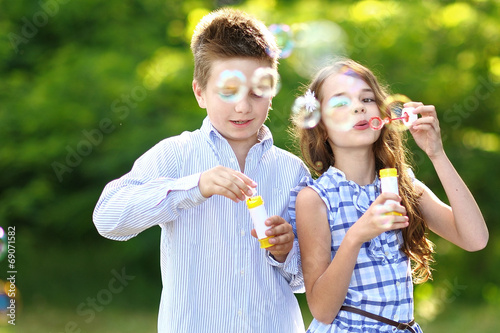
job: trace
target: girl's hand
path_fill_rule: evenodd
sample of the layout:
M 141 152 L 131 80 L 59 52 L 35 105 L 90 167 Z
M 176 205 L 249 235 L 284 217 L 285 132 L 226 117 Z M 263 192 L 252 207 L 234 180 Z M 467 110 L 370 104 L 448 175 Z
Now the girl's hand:
M 266 231 L 266 236 L 274 236 L 271 238 L 269 238 L 269 243 L 274 245 L 266 249 L 274 256 L 274 258 L 279 262 L 284 262 L 288 254 L 291 250 L 293 248 L 293 244 L 295 237 L 292 226 L 288 223 L 280 216 L 275 215 L 269 217 L 265 222 L 267 226 L 271 226 L 271 228 Z M 251 231 L 252 236 L 257 237 L 255 229 Z
M 219 165 L 202 173 L 198 184 L 201 194 L 206 198 L 208 198 L 215 194 L 224 196 L 232 200 L 237 203 L 246 199 L 245 195 L 252 196 L 253 194 L 252 189 L 258 185 L 255 182 L 244 174 L 235 170 Z
M 405 228 L 409 225 L 405 207 L 399 204 L 401 200 L 399 195 L 391 193 L 382 193 L 372 204 L 359 220 L 346 232 L 360 244 L 369 241 L 382 233 L 386 231 Z M 387 200 L 392 200 L 398 203 L 386 203 Z M 401 214 L 402 215 L 394 215 L 389 213 L 394 212 Z
M 435 157 L 444 153 L 441 137 L 439 123 L 434 105 L 425 105 L 419 102 L 410 102 L 404 104 L 404 107 L 414 107 L 415 109 L 413 112 L 422 116 L 414 122 L 410 127 L 409 130 L 418 146 L 432 159 Z

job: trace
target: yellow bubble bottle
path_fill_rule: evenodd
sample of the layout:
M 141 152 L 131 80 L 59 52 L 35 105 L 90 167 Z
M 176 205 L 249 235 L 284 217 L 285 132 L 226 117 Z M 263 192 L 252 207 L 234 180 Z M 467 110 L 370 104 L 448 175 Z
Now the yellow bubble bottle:
M 381 192 L 384 193 L 388 192 L 390 193 L 394 193 L 399 195 L 398 184 L 398 176 L 396 168 L 386 168 L 379 171 L 381 184 Z M 384 204 L 397 203 L 396 201 L 392 200 L 387 200 Z M 395 212 L 391 212 L 386 215 L 397 215 L 401 216 L 402 214 Z
M 268 218 L 264 203 L 261 196 L 254 196 L 247 199 L 246 201 L 253 223 L 255 229 L 260 243 L 260 248 L 267 248 L 273 245 L 269 243 L 269 239 L 274 236 L 267 236 L 264 232 L 272 227 L 265 225 L 265 220 Z

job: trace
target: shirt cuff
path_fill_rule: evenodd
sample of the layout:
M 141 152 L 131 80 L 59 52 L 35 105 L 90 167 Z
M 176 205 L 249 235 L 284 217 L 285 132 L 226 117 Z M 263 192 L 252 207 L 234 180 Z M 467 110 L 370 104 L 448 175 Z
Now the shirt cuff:
M 269 251 L 266 251 L 266 255 L 267 261 L 270 265 L 281 269 L 285 273 L 296 275 L 298 274 L 299 268 L 298 259 L 299 261 L 298 250 L 298 241 L 294 239 L 294 244 L 292 248 L 288 254 L 284 262 L 279 262 L 273 257 Z
M 170 188 L 167 193 L 167 197 L 171 192 L 175 192 L 176 200 L 178 203 L 178 207 L 182 209 L 186 209 L 194 207 L 202 203 L 208 199 L 204 197 L 201 193 L 198 185 L 201 173 L 197 173 L 192 175 L 178 179 Z

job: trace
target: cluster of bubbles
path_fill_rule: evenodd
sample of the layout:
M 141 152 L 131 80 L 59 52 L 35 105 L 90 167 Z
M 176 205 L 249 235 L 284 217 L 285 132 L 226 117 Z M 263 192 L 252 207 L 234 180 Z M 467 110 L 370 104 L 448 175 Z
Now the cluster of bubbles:
M 322 113 L 319 101 L 309 92 L 303 96 L 299 96 L 295 101 L 292 107 L 292 115 L 295 122 L 301 128 L 309 129 L 314 127 L 322 120 L 328 128 L 338 131 L 348 131 L 354 127 L 359 120 L 359 116 L 354 111 L 352 107 L 352 101 L 347 97 L 342 95 L 338 96 L 333 96 L 326 105 Z M 380 130 L 384 126 L 397 131 L 406 131 L 419 116 L 413 113 L 414 108 L 405 108 L 404 104 L 411 101 L 407 96 L 400 94 L 395 94 L 387 97 L 383 102 L 383 107 L 387 115 L 383 119 L 380 117 L 371 117 L 368 122 L 372 130 Z
M 236 103 L 243 99 L 248 93 L 250 88 L 256 96 L 267 98 L 274 97 L 278 92 L 280 87 L 279 78 L 277 71 L 269 67 L 262 67 L 255 70 L 250 80 L 250 86 L 246 77 L 240 70 L 226 70 L 221 73 L 216 84 L 219 97 L 225 102 L 230 103 Z

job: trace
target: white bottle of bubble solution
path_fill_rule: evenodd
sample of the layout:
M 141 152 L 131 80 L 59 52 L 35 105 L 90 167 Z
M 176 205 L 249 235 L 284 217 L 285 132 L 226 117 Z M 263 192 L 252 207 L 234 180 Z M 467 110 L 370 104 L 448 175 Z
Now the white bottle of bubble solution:
M 268 217 L 263 201 L 261 196 L 254 196 L 247 199 L 246 201 L 253 223 L 255 229 L 260 243 L 260 248 L 267 248 L 273 245 L 269 243 L 269 239 L 274 236 L 268 236 L 265 234 L 266 230 L 270 229 L 270 226 L 265 225 L 265 221 Z
M 398 184 L 398 176 L 396 168 L 386 168 L 379 171 L 381 183 L 381 192 L 384 193 L 388 192 L 390 193 L 394 193 L 399 195 Z M 402 215 L 402 214 L 395 212 L 390 212 L 385 215 Z M 384 204 L 397 203 L 396 201 L 392 200 L 387 200 Z

